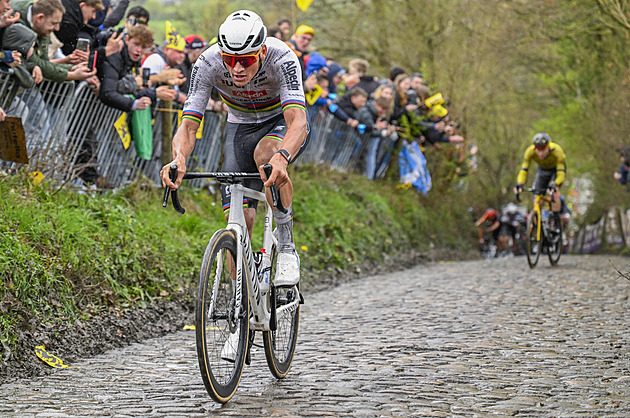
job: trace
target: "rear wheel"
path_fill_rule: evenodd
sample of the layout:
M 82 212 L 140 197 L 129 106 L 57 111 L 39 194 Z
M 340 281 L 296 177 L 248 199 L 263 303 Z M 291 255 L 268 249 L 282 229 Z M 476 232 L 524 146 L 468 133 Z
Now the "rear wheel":
M 528 263 L 530 268 L 534 268 L 538 262 L 541 250 L 541 240 L 537 240 L 537 231 L 539 219 L 537 214 L 535 211 L 531 211 L 527 224 L 527 245 L 526 252 Z
M 298 334 L 300 303 L 299 284 L 291 288 L 283 287 L 275 288 L 273 292 L 269 292 L 270 297 L 274 297 L 276 302 L 276 322 L 277 326 L 275 331 L 263 331 L 263 338 L 266 360 L 271 373 L 278 379 L 284 378 L 290 370 L 295 352 Z M 275 268 L 276 252 L 274 248 L 272 255 L 272 268 Z M 270 277 L 274 277 L 274 271 Z
M 563 249 L 563 241 L 562 237 L 563 235 L 562 224 L 559 220 L 556 222 L 555 216 L 551 214 L 550 221 L 550 225 L 548 252 L 549 259 L 552 266 L 556 266 L 561 256 Z
M 221 230 L 212 237 L 204 254 L 200 275 L 196 308 L 196 336 L 198 360 L 203 381 L 207 391 L 216 402 L 225 403 L 234 395 L 240 381 L 247 352 L 249 325 L 249 307 L 247 285 L 244 278 L 240 288 L 240 294 L 237 295 L 236 282 L 232 277 L 237 251 L 237 242 L 231 231 Z M 240 303 L 240 312 L 236 312 L 237 299 Z

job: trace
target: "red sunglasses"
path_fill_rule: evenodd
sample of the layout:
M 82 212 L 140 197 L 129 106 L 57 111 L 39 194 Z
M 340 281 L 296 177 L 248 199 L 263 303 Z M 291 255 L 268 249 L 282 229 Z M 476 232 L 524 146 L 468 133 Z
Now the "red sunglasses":
M 249 67 L 257 62 L 260 54 L 262 50 L 262 48 L 254 54 L 237 55 L 221 52 L 222 59 L 225 64 L 230 67 L 234 67 L 238 62 L 245 68 Z

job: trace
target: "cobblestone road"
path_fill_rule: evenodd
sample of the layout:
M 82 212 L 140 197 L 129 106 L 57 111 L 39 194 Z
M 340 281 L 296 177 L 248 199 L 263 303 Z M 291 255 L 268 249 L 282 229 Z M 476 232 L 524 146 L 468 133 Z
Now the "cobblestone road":
M 246 368 L 235 398 L 223 406 L 214 403 L 206 393 L 199 375 L 195 351 L 194 331 L 183 331 L 94 357 L 73 365 L 80 368 L 59 369 L 53 375 L 0 386 L 0 416 L 253 416 L 475 416 L 502 415 L 547 416 L 630 416 L 630 282 L 616 274 L 613 264 L 626 272 L 630 259 L 599 256 L 563 257 L 558 268 L 551 268 L 544 258 L 537 269 L 530 271 L 524 258 L 425 265 L 401 272 L 356 281 L 331 290 L 306 295 L 297 354 L 290 376 L 277 382 L 268 371 L 262 349 L 254 348 L 252 365 Z

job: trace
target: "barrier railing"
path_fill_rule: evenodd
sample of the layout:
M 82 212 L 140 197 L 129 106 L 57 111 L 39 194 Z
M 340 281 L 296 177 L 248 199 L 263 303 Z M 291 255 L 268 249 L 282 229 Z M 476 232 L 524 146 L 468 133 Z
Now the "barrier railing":
M 600 250 L 617 250 L 630 249 L 630 209 L 625 210 L 618 207 L 612 207 L 600 217 L 598 221 L 588 225 L 583 226 L 576 231 L 570 242 L 570 252 L 578 254 L 586 254 L 593 253 Z
M 356 130 L 333 116 L 320 107 L 313 107 L 308 109 L 311 127 L 311 138 L 308 146 L 296 162 L 297 166 L 305 164 L 320 164 L 327 165 L 334 169 L 342 171 L 359 171 L 361 162 L 368 143 L 368 136 L 364 134 L 360 136 Z
M 178 126 L 181 106 L 158 102 L 153 113 L 153 151 L 151 159 L 145 160 L 138 157 L 133 144 L 125 149 L 114 125 L 123 112 L 105 105 L 99 99 L 88 83 L 55 83 L 48 80 L 33 88 L 20 91 L 10 73 L 0 73 L 0 104 L 9 116 L 21 117 L 25 129 L 29 162 L 29 171 L 41 171 L 45 176 L 64 182 L 71 182 L 91 171 L 103 177 L 111 187 L 123 186 L 142 176 L 156 184 L 160 184 L 159 171 L 163 164 L 163 139 L 170 141 Z M 329 166 L 334 169 L 344 171 L 360 171 L 369 138 L 337 119 L 320 107 L 309 108 L 311 127 L 311 141 L 295 165 L 313 164 Z M 188 170 L 205 171 L 219 171 L 224 137 L 225 115 L 208 111 L 205 116 L 203 129 L 188 163 Z M 173 128 L 167 135 L 163 135 L 164 124 Z M 198 187 L 204 185 L 204 180 L 196 180 L 192 183 Z M 18 164 L 2 162 L 4 167 Z

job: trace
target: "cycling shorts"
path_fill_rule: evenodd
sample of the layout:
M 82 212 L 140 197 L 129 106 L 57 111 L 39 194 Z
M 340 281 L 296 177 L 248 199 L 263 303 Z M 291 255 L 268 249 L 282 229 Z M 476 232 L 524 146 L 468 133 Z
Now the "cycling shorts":
M 556 169 L 545 169 L 538 167 L 534 184 L 534 193 L 537 195 L 545 195 L 547 188 L 551 182 L 555 181 L 556 177 Z
M 283 113 L 262 123 L 242 124 L 228 122 L 226 126 L 226 138 L 224 146 L 224 157 L 221 171 L 228 172 L 237 172 L 258 173 L 258 168 L 254 159 L 254 151 L 259 142 L 266 137 L 281 141 L 286 133 L 287 128 Z M 230 185 L 221 185 L 222 206 L 225 213 L 230 210 Z M 255 190 L 262 191 L 264 183 L 259 179 L 247 179 L 242 182 L 244 186 Z M 307 146 L 310 136 L 310 127 L 307 123 L 307 135 L 297 154 L 293 156 L 291 162 L 295 161 Z M 245 198 L 243 202 L 244 207 L 256 209 L 258 204 L 258 200 Z

